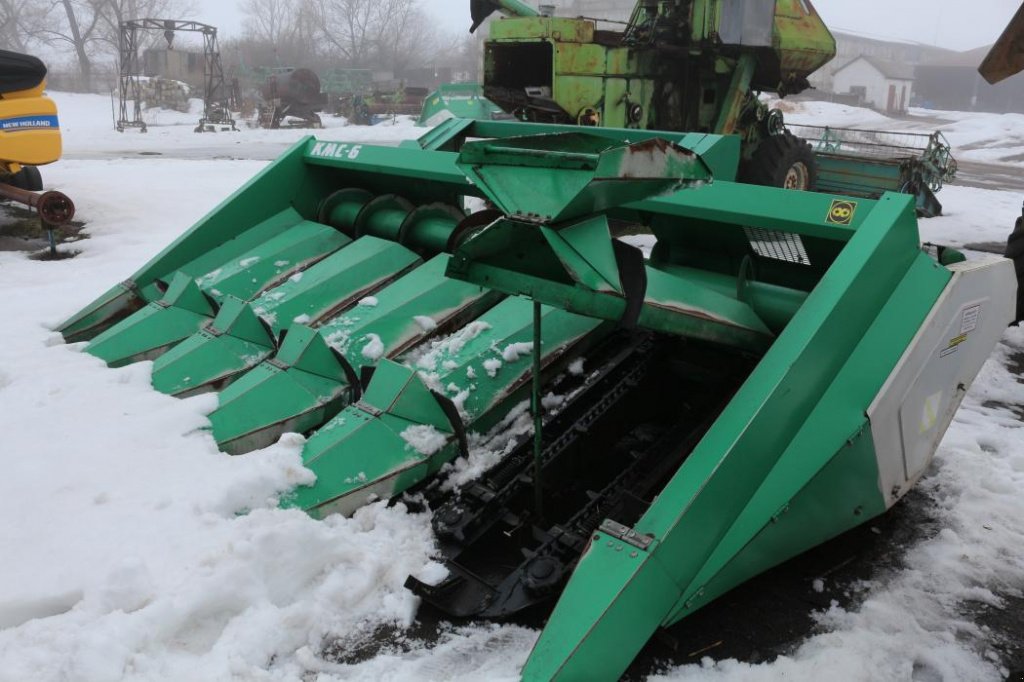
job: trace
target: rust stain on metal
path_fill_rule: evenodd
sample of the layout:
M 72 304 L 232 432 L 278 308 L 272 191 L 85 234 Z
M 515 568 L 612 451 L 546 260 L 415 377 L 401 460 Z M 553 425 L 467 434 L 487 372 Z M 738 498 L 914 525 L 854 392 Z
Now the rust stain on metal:
M 43 222 L 50 226 L 58 227 L 69 223 L 75 215 L 75 206 L 69 197 L 59 191 L 48 191 L 40 194 L 14 187 L 5 183 L 0 183 L 0 196 L 17 202 L 36 210 Z

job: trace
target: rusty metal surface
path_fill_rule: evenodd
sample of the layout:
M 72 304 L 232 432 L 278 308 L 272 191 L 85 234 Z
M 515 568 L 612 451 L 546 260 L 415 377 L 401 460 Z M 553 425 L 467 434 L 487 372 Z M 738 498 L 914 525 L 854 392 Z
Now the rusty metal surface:
M 1024 5 L 1021 6 L 979 68 L 981 74 L 990 84 L 995 84 L 1024 70 Z
M 58 226 L 65 225 L 73 219 L 75 212 L 75 206 L 69 197 L 59 191 L 49 191 L 42 193 L 37 193 L 17 188 L 5 183 L 0 183 L 0 197 L 21 203 L 36 210 L 43 222 L 50 226 Z

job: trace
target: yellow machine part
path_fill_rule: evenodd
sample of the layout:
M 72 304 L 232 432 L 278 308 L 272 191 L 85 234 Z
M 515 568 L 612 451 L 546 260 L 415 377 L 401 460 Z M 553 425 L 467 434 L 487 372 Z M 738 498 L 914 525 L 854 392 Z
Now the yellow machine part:
M 63 152 L 56 104 L 49 98 L 43 95 L 45 83 L 31 89 L 6 93 L 0 96 L 0 166 L 11 173 L 16 173 L 22 165 L 43 165 L 57 161 Z

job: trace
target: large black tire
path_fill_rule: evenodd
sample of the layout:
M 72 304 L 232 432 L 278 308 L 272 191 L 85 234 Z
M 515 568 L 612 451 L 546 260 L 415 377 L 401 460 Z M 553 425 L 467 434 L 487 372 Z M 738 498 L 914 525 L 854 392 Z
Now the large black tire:
M 1024 320 L 1024 218 L 1018 218 L 1013 232 L 1008 240 L 1005 255 L 1014 262 L 1018 283 L 1016 319 L 1013 324 L 1017 324 Z
M 34 166 L 24 166 L 19 172 L 10 177 L 8 183 L 20 189 L 36 192 L 43 189 L 41 174 L 38 168 Z
M 816 191 L 818 169 L 816 159 L 810 144 L 788 132 L 777 135 L 773 135 L 763 140 L 750 159 L 741 164 L 739 179 L 743 183 L 807 191 Z

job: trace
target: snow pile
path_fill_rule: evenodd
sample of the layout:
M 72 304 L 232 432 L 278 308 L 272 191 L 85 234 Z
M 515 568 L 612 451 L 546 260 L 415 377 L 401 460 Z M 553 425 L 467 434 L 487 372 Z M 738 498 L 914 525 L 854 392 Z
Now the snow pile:
M 1007 238 L 1013 228 L 1015 219 L 1021 215 L 1022 196 L 1014 193 L 948 185 L 943 188 L 940 196 L 943 206 L 943 216 L 918 221 L 922 240 L 954 247 L 961 247 L 967 244 L 986 242 L 1005 246 Z
M 432 317 L 419 315 L 413 318 L 417 325 L 425 332 L 433 332 L 438 326 L 436 322 Z
M 484 369 L 488 375 L 493 378 L 496 377 L 498 372 L 503 365 L 502 361 L 496 358 L 488 358 L 482 364 Z
M 458 355 L 467 344 L 484 332 L 491 328 L 488 323 L 480 320 L 475 320 L 448 336 L 431 342 L 428 346 L 415 349 L 405 357 L 408 362 L 423 370 L 431 372 L 442 368 L 445 361 Z
M 402 585 L 408 575 L 437 574 L 428 516 L 377 503 L 353 517 L 315 521 L 299 511 L 276 509 L 278 496 L 313 477 L 301 464 L 302 439 L 292 434 L 271 448 L 236 458 L 220 453 L 206 429 L 217 399 L 209 395 L 178 401 L 150 387 L 150 362 L 112 370 L 47 329 L 129 274 L 260 168 L 252 162 L 65 162 L 46 170 L 46 180 L 73 195 L 93 237 L 74 245 L 83 252 L 73 260 L 36 262 L 17 254 L 0 252 L 0 288 L 19 295 L 0 297 L 0 315 L 5 319 L 0 347 L 0 519 L 0 672 L 0 681 L 210 680 L 239 679 L 297 680 L 310 670 L 331 667 L 317 656 L 324 644 L 360 628 L 409 624 L 418 602 Z M 479 667 L 495 679 L 512 679 L 537 634 L 526 629 L 486 627 L 454 634 L 436 650 L 351 666 L 345 677 L 375 678 L 380 671 L 401 676 L 429 669 L 447 656 L 453 670 Z
M 533 418 L 529 410 L 529 400 L 518 403 L 504 419 L 486 434 L 469 433 L 469 457 L 454 460 L 444 467 L 442 475 L 447 476 L 443 485 L 444 490 L 456 490 L 477 479 L 501 461 L 523 437 L 533 433 Z
M 414 425 L 406 428 L 400 434 L 401 438 L 407 443 L 407 447 L 410 447 L 421 455 L 430 456 L 440 451 L 448 441 L 447 436 L 439 431 L 433 425 Z
M 532 354 L 533 348 L 533 343 L 527 342 L 520 342 L 507 345 L 501 352 L 502 359 L 507 363 L 517 362 L 522 357 Z
M 362 356 L 369 361 L 374 362 L 380 359 L 386 351 L 380 335 L 370 333 L 366 335 L 367 341 L 361 351 Z

